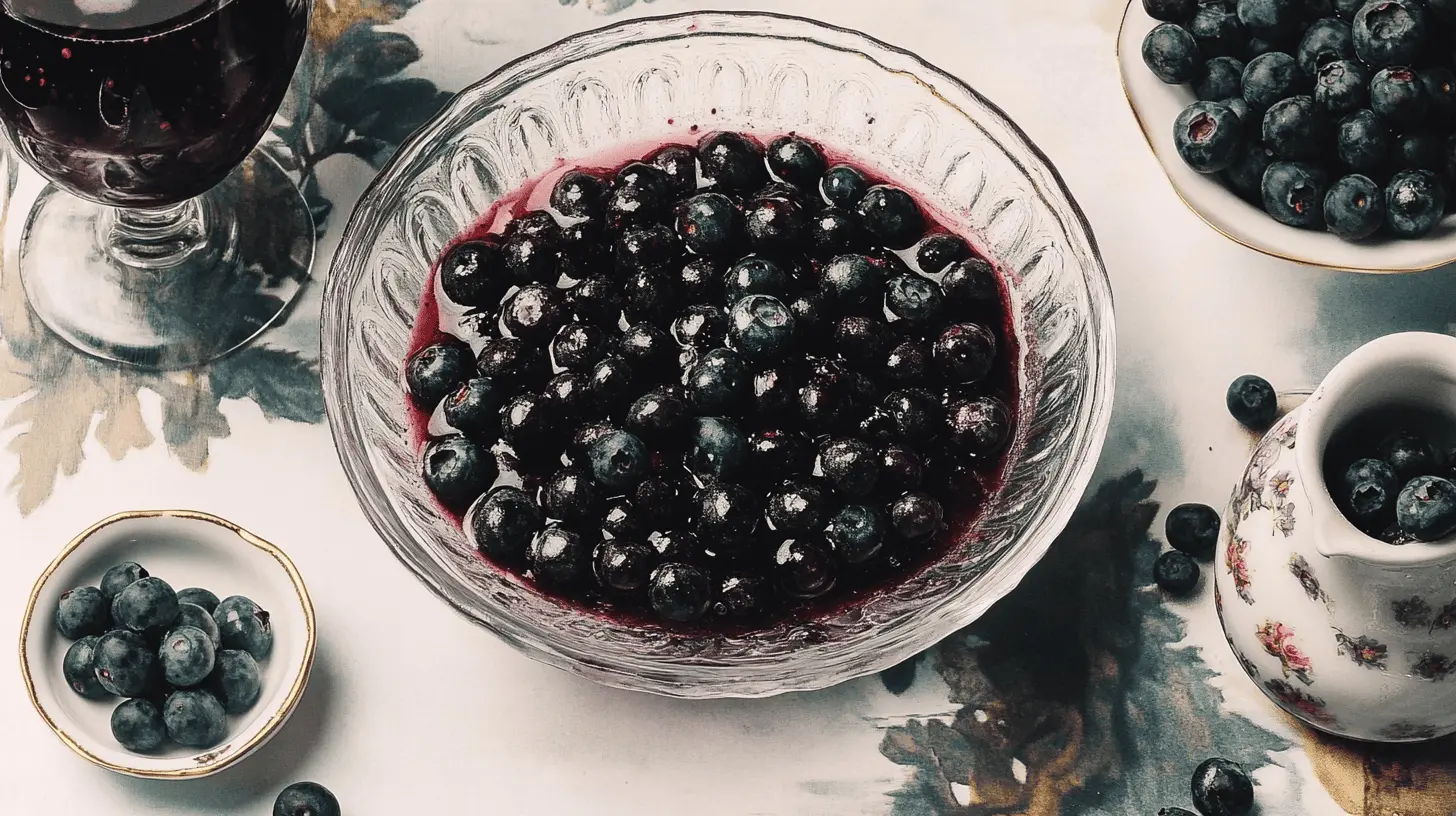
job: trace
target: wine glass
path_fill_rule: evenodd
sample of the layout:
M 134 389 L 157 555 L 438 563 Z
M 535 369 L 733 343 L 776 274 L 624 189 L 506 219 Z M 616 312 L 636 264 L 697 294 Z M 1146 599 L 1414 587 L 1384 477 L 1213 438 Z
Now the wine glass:
M 309 208 L 285 171 L 257 146 L 280 106 L 306 43 L 313 0 L 0 0 L 0 124 L 19 156 L 50 181 L 30 209 L 20 238 L 19 270 L 33 310 L 50 329 L 80 350 L 101 358 L 150 369 L 184 368 L 205 363 L 250 341 L 289 307 L 307 278 L 314 251 L 314 227 Z

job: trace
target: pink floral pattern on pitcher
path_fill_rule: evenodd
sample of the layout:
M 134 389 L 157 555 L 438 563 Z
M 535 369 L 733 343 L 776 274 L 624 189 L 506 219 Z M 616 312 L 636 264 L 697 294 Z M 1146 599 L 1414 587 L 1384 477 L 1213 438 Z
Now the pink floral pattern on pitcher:
M 1225 559 L 1225 565 L 1232 577 L 1236 593 L 1246 604 L 1253 605 L 1255 601 L 1250 590 L 1251 584 L 1250 572 L 1246 562 L 1246 555 L 1249 544 L 1247 540 L 1241 538 L 1236 534 L 1231 534 L 1226 548 Z
M 1257 637 L 1267 653 L 1279 659 L 1284 677 L 1293 676 L 1305 685 L 1313 685 L 1311 660 L 1293 643 L 1294 631 L 1283 623 L 1268 620 L 1256 630 Z

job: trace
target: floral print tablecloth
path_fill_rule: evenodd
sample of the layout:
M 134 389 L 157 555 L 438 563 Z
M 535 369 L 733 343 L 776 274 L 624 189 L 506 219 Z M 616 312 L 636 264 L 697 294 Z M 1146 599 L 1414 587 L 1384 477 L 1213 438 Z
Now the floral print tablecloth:
M 1318 736 L 1277 711 L 1242 674 L 1215 621 L 1210 581 L 1188 602 L 1169 602 L 1149 582 L 1165 508 L 1186 500 L 1225 505 L 1253 441 L 1221 412 L 1222 389 L 1235 375 L 1257 370 L 1285 389 L 1307 388 L 1361 341 L 1399 329 L 1454 331 L 1456 269 L 1384 279 L 1308 270 L 1252 254 L 1220 238 L 1180 206 L 1147 150 L 1124 103 L 1113 55 L 1120 0 L 721 0 L 316 0 L 312 107 L 283 127 L 322 231 L 314 284 L 286 321 L 249 348 L 201 371 L 142 375 L 73 354 L 33 319 L 12 265 L 0 270 L 0 473 L 9 485 L 0 505 L 0 633 L 14 644 L 30 582 L 73 533 L 114 510 L 188 506 L 227 516 L 287 548 L 307 577 L 319 608 L 321 645 L 315 677 L 294 722 L 254 758 L 214 778 L 186 783 L 141 782 L 107 774 L 70 755 L 31 712 L 15 671 L 0 672 L 0 813 L 263 814 L 284 784 L 309 777 L 333 787 L 352 816 L 424 812 L 497 814 L 1146 814 L 1188 802 L 1188 774 L 1207 755 L 1228 755 L 1254 770 L 1263 814 L 1446 814 L 1456 812 L 1456 740 L 1398 749 L 1361 746 Z M 919 658 L 877 676 L 817 693 L 753 702 L 683 703 L 603 689 L 530 662 L 461 619 L 416 584 L 367 526 L 336 463 L 323 415 L 317 353 L 320 279 L 353 201 L 402 139 L 457 90 L 514 57 L 619 17 L 710 8 L 766 9 L 821 18 L 909 48 L 974 85 L 1007 110 L 1056 163 L 1091 219 L 1115 283 L 1121 349 L 1118 406 L 1098 476 L 1067 531 L 1018 589 L 981 620 Z

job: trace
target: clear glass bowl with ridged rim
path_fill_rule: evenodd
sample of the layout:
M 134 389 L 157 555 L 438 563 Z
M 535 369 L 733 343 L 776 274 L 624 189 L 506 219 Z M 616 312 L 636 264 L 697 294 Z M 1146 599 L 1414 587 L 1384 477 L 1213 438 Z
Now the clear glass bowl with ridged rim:
M 1044 554 L 1069 518 L 1090 478 L 1108 425 L 1113 396 L 1115 345 L 1110 284 L 1086 220 L 1048 160 L 1002 112 L 964 84 L 909 54 L 854 32 L 799 18 L 761 14 L 701 13 L 632 21 L 571 38 L 506 66 L 462 93 L 403 146 L 360 200 L 335 257 L 323 297 L 322 356 L 328 416 L 342 464 L 369 519 L 399 559 L 444 601 L 532 657 L 608 685 L 688 698 L 755 697 L 823 687 L 897 664 L 973 621 L 1013 587 Z M 672 142 L 687 142 L 713 130 L 802 134 L 894 180 L 935 210 L 947 227 L 973 238 L 1005 271 L 1012 294 L 1012 322 L 1022 344 L 1020 419 L 1003 488 L 936 562 L 904 582 L 825 616 L 742 635 L 691 635 L 632 625 L 560 604 L 475 555 L 466 533 L 441 514 L 419 475 L 417 451 L 410 444 L 402 365 L 423 288 L 441 248 L 472 225 L 494 201 L 559 165 Z

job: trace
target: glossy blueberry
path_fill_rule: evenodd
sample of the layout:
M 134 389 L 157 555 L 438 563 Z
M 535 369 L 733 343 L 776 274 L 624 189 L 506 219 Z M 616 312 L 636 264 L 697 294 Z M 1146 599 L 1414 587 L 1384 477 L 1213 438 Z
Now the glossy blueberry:
M 210 748 L 221 742 L 227 735 L 226 713 L 221 704 L 210 692 L 196 689 L 187 689 L 174 692 L 168 696 L 163 707 L 163 717 L 167 732 L 172 741 L 189 748 Z
M 762 419 L 771 419 L 785 416 L 791 413 L 796 406 L 798 393 L 797 379 L 789 366 L 781 366 L 761 370 L 753 376 L 751 387 L 753 414 Z
M 971 323 L 959 323 L 948 326 L 935 341 L 932 350 L 933 360 L 936 368 L 948 383 L 968 384 L 980 381 L 990 372 L 997 352 L 997 343 L 994 335 L 982 325 Z
M 563 215 L 572 218 L 599 218 L 604 215 L 607 184 L 603 179 L 584 171 L 572 170 L 563 175 L 554 186 L 550 198 L 551 206 Z
M 406 363 L 406 383 L 412 399 L 416 405 L 423 409 L 432 409 L 448 394 L 472 375 L 475 362 L 468 347 L 458 342 L 431 344 L 412 355 Z
M 944 423 L 944 415 L 938 400 L 928 393 L 914 390 L 902 390 L 891 393 L 885 398 L 883 407 L 892 421 L 895 433 L 899 440 L 910 443 L 925 442 L 939 433 Z
M 652 533 L 648 538 L 647 544 L 656 552 L 659 559 L 666 562 L 700 563 L 707 557 L 703 546 L 696 535 L 690 532 L 679 530 L 665 530 Z
M 601 500 L 601 492 L 587 469 L 578 467 L 565 467 L 556 471 L 541 484 L 538 494 L 538 503 L 544 515 L 549 519 L 583 523 L 595 521 L 598 517 Z
M 236 715 L 245 713 L 253 707 L 261 696 L 262 686 L 260 669 L 254 657 L 246 651 L 225 649 L 217 652 L 214 669 L 204 682 L 204 688 L 218 700 L 226 713 Z
M 1444 463 L 1440 451 L 1425 437 L 1408 430 L 1402 429 L 1393 432 L 1384 438 L 1377 447 L 1378 456 L 1388 464 L 1400 482 L 1404 483 L 1418 476 L 1434 475 L 1440 471 Z
M 670 145 L 655 152 L 648 158 L 648 163 L 658 168 L 663 172 L 670 195 L 677 197 L 684 197 L 692 194 L 698 186 L 697 163 L 696 152 L 691 148 L 679 145 Z
M 443 400 L 443 410 L 446 421 L 455 429 L 474 439 L 490 439 L 495 437 L 499 430 L 499 412 L 505 397 L 504 390 L 491 377 L 476 377 L 466 381 Z
M 1402 238 L 1420 238 L 1434 230 L 1444 215 L 1447 202 L 1447 193 L 1445 187 L 1435 174 L 1425 170 L 1402 170 L 1394 175 L 1386 188 L 1385 197 L 1388 222 L 1393 233 Z
M 776 253 L 785 252 L 799 247 L 809 233 L 809 218 L 800 204 L 792 200 L 773 197 L 760 197 L 747 204 L 744 210 L 744 231 L 750 249 L 755 252 Z
M 1386 216 L 1383 190 L 1373 180 L 1361 175 L 1350 175 L 1337 180 L 1330 188 L 1323 205 L 1326 222 L 1330 231 L 1343 238 L 1350 240 L 1362 240 L 1376 233 L 1385 224 Z
M 664 619 L 680 623 L 697 620 L 707 613 L 713 602 L 713 585 L 707 574 L 696 566 L 680 563 L 665 563 L 653 570 L 649 580 L 649 599 L 655 613 Z
M 871 304 L 878 305 L 884 282 L 884 277 L 877 265 L 864 255 L 851 254 L 835 257 L 824 266 L 821 277 L 821 291 L 828 303 L 842 311 L 860 311 Z
M 1344 115 L 1363 108 L 1369 103 L 1369 75 L 1363 65 L 1353 60 L 1337 60 L 1326 64 L 1318 71 L 1314 96 L 1316 104 L 1323 110 L 1332 115 Z
M 729 420 L 717 417 L 701 417 L 692 421 L 688 449 L 684 462 L 690 471 L 705 479 L 721 479 L 733 477 L 744 466 L 749 454 L 749 440 L 736 424 Z
M 541 404 L 545 407 L 548 413 L 564 423 L 578 420 L 592 413 L 593 407 L 588 374 L 568 371 L 552 378 L 546 385 L 540 397 Z M 497 412 L 497 427 L 500 418 Z
M 1197 586 L 1201 571 L 1197 563 L 1188 554 L 1175 550 L 1170 550 L 1161 554 L 1154 564 L 1153 574 L 1155 582 L 1162 590 L 1175 597 L 1185 597 L 1191 594 Z
M 900 275 L 890 280 L 887 286 L 886 306 L 892 314 L 913 324 L 926 324 L 939 316 L 945 304 L 945 297 L 940 286 L 933 281 L 918 275 Z
M 931 373 L 932 357 L 930 350 L 923 342 L 916 340 L 905 340 L 890 350 L 885 359 L 885 376 L 892 382 L 903 385 L 908 385 L 922 382 Z
M 696 508 L 696 533 L 707 548 L 718 552 L 722 548 L 731 550 L 740 548 L 754 532 L 763 510 L 757 497 L 745 487 L 732 482 L 720 481 L 708 485 L 698 492 L 695 498 Z
M 724 576 L 719 585 L 712 611 L 718 616 L 733 619 L 750 618 L 762 613 L 767 607 L 772 598 L 772 589 L 762 577 L 751 573 L 741 572 L 731 572 Z
M 647 378 L 676 376 L 675 365 L 677 347 L 673 340 L 665 331 L 649 323 L 638 323 L 624 331 L 617 343 L 617 351 L 635 370 Z
M 630 363 L 623 357 L 612 355 L 603 359 L 592 368 L 588 388 L 594 403 L 600 408 L 607 411 L 615 411 L 632 400 L 635 375 Z
M 504 327 L 513 336 L 529 342 L 544 341 L 557 331 L 566 319 L 567 313 L 558 290 L 542 284 L 530 284 L 520 288 L 507 299 L 503 307 L 502 320 Z
M 273 644 L 273 634 L 270 614 L 245 596 L 232 596 L 222 600 L 213 615 L 221 636 L 221 648 L 246 651 L 258 660 L 266 660 Z
M 1224 176 L 1234 191 L 1247 200 L 1257 203 L 1262 203 L 1262 188 L 1263 178 L 1268 168 L 1278 160 L 1274 153 L 1260 143 L 1246 144 L 1233 161 L 1224 172 Z
M 784 303 L 777 298 L 766 295 L 749 295 L 739 300 L 729 313 L 728 338 L 731 347 L 748 359 L 766 360 L 779 357 L 788 350 L 794 337 L 795 317 Z
M 220 600 L 216 594 L 204 588 L 192 587 L 179 590 L 177 594 L 179 604 L 193 604 L 210 613 L 215 610 Z
M 791 184 L 804 189 L 814 189 L 827 169 L 827 163 L 821 149 L 813 143 L 800 137 L 792 136 L 784 136 L 774 140 L 768 145 L 767 156 L 768 166 L 776 176 Z
M 1295 54 L 1301 71 L 1307 76 L 1317 76 L 1327 64 L 1338 61 L 1356 62 L 1358 58 L 1354 49 L 1352 31 L 1349 23 L 1337 18 L 1327 17 L 1314 21 L 1302 36 Z
M 881 319 L 858 315 L 851 315 L 840 319 L 835 325 L 833 337 L 834 347 L 850 363 L 871 370 L 876 370 L 883 365 L 894 337 L 888 325 Z
M 811 539 L 791 538 L 782 542 L 775 552 L 773 558 L 774 573 L 779 586 L 785 594 L 795 598 L 810 599 L 822 596 L 831 590 L 836 582 L 837 572 L 833 559 L 825 546 Z
M 815 257 L 826 258 L 860 250 L 864 240 L 858 220 L 848 212 L 835 208 L 827 208 L 810 216 L 807 231 L 810 250 Z
M 861 504 L 847 504 L 830 518 L 824 529 L 824 536 L 831 552 L 846 563 L 857 564 L 867 561 L 877 554 L 883 546 L 888 527 L 885 517 L 877 508 Z
M 453 512 L 462 512 L 494 482 L 498 475 L 496 460 L 490 451 L 462 436 L 448 436 L 431 442 L 424 450 L 422 473 L 426 484 L 442 505 Z
M 1436 131 L 1428 129 L 1413 129 L 1405 132 L 1397 138 L 1394 153 L 1396 164 L 1402 169 L 1423 169 L 1435 172 L 1440 170 L 1443 164 L 1442 151 L 1444 136 Z
M 649 464 L 649 452 L 646 445 L 635 435 L 622 431 L 615 431 L 596 440 L 589 449 L 588 457 L 595 483 L 610 493 L 621 493 L 633 487 L 646 475 Z
M 618 268 L 629 272 L 642 269 L 656 269 L 669 266 L 682 256 L 683 243 L 672 229 L 663 224 L 627 228 L 619 235 L 614 244 L 613 255 Z
M 68 649 L 62 661 L 63 676 L 71 690 L 84 698 L 96 700 L 107 698 L 112 693 L 100 683 L 97 677 L 95 659 L 100 636 L 86 636 L 75 641 Z
M 732 265 L 723 276 L 723 284 L 725 304 L 731 307 L 744 297 L 753 294 L 763 294 L 778 297 L 783 295 L 789 290 L 790 280 L 783 267 L 771 260 L 756 256 L 749 256 Z
M 703 192 L 684 201 L 677 208 L 676 229 L 683 242 L 690 250 L 699 255 L 716 256 L 727 254 L 738 249 L 744 226 L 743 214 L 738 205 L 726 195 L 715 192 Z
M 1252 781 L 1241 765 L 1226 759 L 1214 758 L 1205 761 L 1198 766 L 1191 779 L 1192 800 L 1199 812 L 1205 816 L 1248 816 L 1253 810 L 1254 795 Z
M 946 233 L 936 233 L 926 238 L 917 249 L 916 258 L 917 265 L 922 272 L 929 275 L 936 275 L 946 271 L 950 265 L 971 257 L 971 250 L 963 238 Z
M 817 429 L 838 428 L 855 419 L 848 407 L 848 384 L 841 378 L 814 377 L 800 390 L 798 411 L 800 418 L 805 427 Z
M 152 682 L 156 659 L 155 652 L 140 634 L 127 630 L 117 629 L 100 636 L 94 647 L 93 658 L 95 677 L 104 690 L 117 696 L 134 697 L 142 695 Z
M 820 183 L 820 190 L 826 201 L 835 206 L 851 211 L 866 194 L 870 186 L 869 182 L 859 170 L 847 165 L 834 165 L 826 171 Z
M 828 510 L 828 499 L 823 489 L 811 483 L 791 481 L 786 481 L 768 493 L 765 515 L 768 521 L 776 531 L 787 533 L 806 533 L 818 530 L 825 521 Z
M 558 277 L 566 277 L 573 283 L 584 280 L 610 264 L 609 252 L 611 245 L 604 224 L 599 220 L 575 222 L 559 229 Z
M 732 132 L 712 133 L 703 138 L 698 145 L 698 156 L 703 176 L 712 182 L 716 190 L 733 193 L 748 193 L 761 187 L 769 180 L 763 150 L 760 145 L 748 137 Z
M 1207 505 L 1194 503 L 1185 503 L 1174 507 L 1168 514 L 1164 528 L 1167 542 L 1177 550 L 1205 561 L 1213 559 L 1221 525 L 1217 511 Z
M 1429 66 L 1417 72 L 1429 103 L 1429 117 L 1436 123 L 1449 125 L 1456 121 L 1456 75 L 1450 68 L 1439 66 Z
M 1392 135 L 1388 127 L 1378 116 L 1368 109 L 1361 109 L 1350 114 L 1341 121 L 1337 129 L 1337 151 L 1340 159 L 1353 170 L 1364 173 L 1378 171 L 1386 162 L 1391 152 L 1393 143 Z
M 649 546 L 634 540 L 613 539 L 598 543 L 592 555 L 593 574 L 601 588 L 610 592 L 625 594 L 638 593 L 647 587 L 652 570 L 658 559 L 656 552 Z
M 883 450 L 880 461 L 879 489 L 887 495 L 897 495 L 919 488 L 924 481 L 924 461 L 912 448 L 897 444 L 889 444 Z
M 636 515 L 643 526 L 651 530 L 662 529 L 674 522 L 685 511 L 683 498 L 674 484 L 664 479 L 655 478 L 643 480 L 634 490 L 630 499 Z
M 646 522 L 645 515 L 636 509 L 629 498 L 622 496 L 609 501 L 603 514 L 600 529 L 604 536 L 611 539 L 622 539 L 641 540 L 651 531 Z
M 924 453 L 925 471 L 925 487 L 937 495 L 954 496 L 958 508 L 973 509 L 981 500 L 984 493 L 976 466 L 980 457 L 957 449 Z
M 947 301 L 953 306 L 967 308 L 999 303 L 1001 295 L 996 273 L 990 263 L 981 258 L 973 257 L 956 262 L 948 270 L 940 283 Z
M 1427 21 L 1418 0 L 1373 0 L 1364 5 L 1356 14 L 1352 22 L 1352 33 L 1355 52 L 1363 61 L 1375 67 L 1410 64 L 1416 60 L 1423 44 Z
M 1328 121 L 1311 96 L 1296 96 L 1276 102 L 1265 114 L 1262 124 L 1263 143 L 1280 156 L 1291 161 L 1313 161 L 1322 157 L 1326 152 L 1328 137 Z
M 662 268 L 646 268 L 632 271 L 623 282 L 624 312 L 630 324 L 645 322 L 666 327 L 678 303 L 674 275 Z
M 753 434 L 749 441 L 749 461 L 754 473 L 764 477 L 780 477 L 795 476 L 808 473 L 812 469 L 815 451 L 808 439 L 801 434 L 777 429 L 766 429 Z
M 132 752 L 150 752 L 160 747 L 168 737 L 161 710 L 152 701 L 144 699 L 130 699 L 122 702 L 114 709 L 110 719 L 110 726 L 113 737 L 123 747 Z
M 1425 87 L 1418 75 L 1409 68 L 1401 67 L 1391 67 L 1380 70 L 1372 79 L 1370 85 L 1370 102 L 1372 110 L 1381 117 L 1397 125 L 1413 126 L 1421 123 L 1429 111 L 1430 101 L 1426 94 Z M 1376 0 L 1383 3 L 1388 0 Z
M 552 524 L 543 529 L 532 541 L 527 553 L 532 579 L 542 586 L 555 589 L 564 589 L 579 585 L 590 576 L 592 565 L 592 548 L 579 533 L 556 524 Z
M 1147 14 L 1154 19 L 1167 22 L 1184 22 L 1190 19 L 1198 8 L 1197 0 L 1142 0 L 1143 7 Z
M 65 592 L 60 598 L 53 617 L 57 630 L 65 637 L 73 640 L 92 635 L 99 635 L 107 631 L 110 620 L 109 612 L 111 604 L 97 587 L 83 586 Z
M 506 273 L 512 282 L 525 284 L 534 281 L 553 285 L 559 275 L 558 266 L 560 243 L 560 229 L 548 213 L 534 212 L 514 221 L 508 225 L 500 248 Z
M 171 686 L 180 688 L 198 685 L 212 672 L 215 662 L 215 644 L 206 631 L 190 626 L 181 626 L 171 630 L 163 639 L 159 652 L 159 660 L 164 677 Z
M 195 604 L 179 602 L 177 618 L 173 625 L 173 629 L 185 627 L 197 628 L 207 634 L 214 647 L 221 647 L 221 634 L 213 617 L 211 611 Z
M 909 248 L 919 241 L 925 230 L 925 219 L 918 205 L 910 195 L 900 188 L 888 185 L 879 185 L 869 189 L 856 206 L 855 211 L 865 232 L 876 241 L 891 249 L 899 250 Z
M 1323 208 L 1326 191 L 1326 177 L 1324 171 L 1312 165 L 1290 162 L 1275 162 L 1266 171 L 1262 184 L 1262 198 L 1265 211 L 1277 220 L 1287 225 L 1309 229 L 1322 229 L 1325 225 Z
M 659 388 L 648 392 L 639 398 L 629 407 L 625 419 L 626 427 L 640 438 L 656 445 L 671 445 L 689 423 L 690 415 L 687 403 L 672 391 Z
M 511 280 L 511 272 L 506 269 L 505 258 L 497 244 L 480 241 L 468 241 L 453 247 L 441 261 L 439 275 L 442 289 L 449 300 L 463 307 L 493 310 L 506 292 Z
M 1011 425 L 1010 412 L 1002 402 L 992 397 L 955 400 L 947 408 L 947 439 L 964 452 L 983 456 L 990 455 L 1002 449 L 1010 437 Z
M 1264 111 L 1279 101 L 1295 95 L 1303 88 L 1306 77 L 1301 74 L 1297 61 L 1291 54 L 1275 51 L 1253 58 L 1246 64 L 1242 77 L 1242 97 L 1255 111 Z
M 723 310 L 713 305 L 700 304 L 688 307 L 672 322 L 672 336 L 682 345 L 705 349 L 716 347 L 723 343 L 727 335 L 728 320 Z
M 1244 375 L 1235 379 L 1230 385 L 1226 394 L 1226 407 L 1235 420 L 1246 427 L 1258 431 L 1266 430 L 1274 421 L 1278 412 L 1277 395 L 1270 383 L 1263 378 L 1256 375 Z
M 625 304 L 625 299 L 619 285 L 606 275 L 593 275 L 586 278 L 566 292 L 563 299 L 566 308 L 583 320 L 604 326 L 615 327 Z
M 828 482 L 838 491 L 847 496 L 867 496 L 874 490 L 879 474 L 879 458 L 875 450 L 861 440 L 850 438 L 829 439 L 821 445 L 819 450 L 818 469 Z
M 729 349 L 718 348 L 708 352 L 701 357 L 688 369 L 685 382 L 689 404 L 701 415 L 735 416 L 747 400 L 749 392 L 749 375 L 737 353 Z
M 1167 84 L 1183 84 L 1194 81 L 1200 66 L 1200 57 L 1198 45 L 1192 35 L 1183 27 L 1169 23 L 1163 23 L 1151 30 L 1143 40 L 1142 53 L 1144 62 L 1152 73 Z
M 615 229 L 658 222 L 667 214 L 669 203 L 669 179 L 661 169 L 642 162 L 633 162 L 622 168 L 614 179 L 607 199 L 606 210 L 608 223 Z
M 278 796 L 273 807 L 272 816 L 341 816 L 342 812 L 338 800 L 326 787 L 313 782 L 299 782 L 286 787 Z
M 146 577 L 129 585 L 112 601 L 111 614 L 115 625 L 140 633 L 163 631 L 176 620 L 178 613 L 178 603 L 176 593 L 168 583 L 157 577 Z
M 889 508 L 890 526 L 900 539 L 907 541 L 924 541 L 940 532 L 945 528 L 943 507 L 940 502 L 928 494 L 921 492 L 909 492 L 892 502 Z

